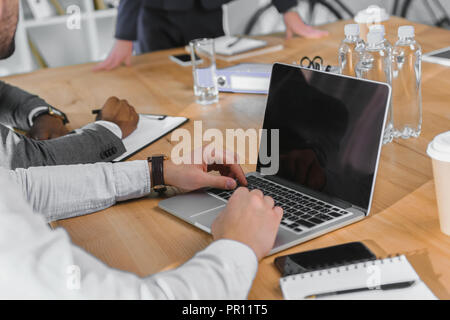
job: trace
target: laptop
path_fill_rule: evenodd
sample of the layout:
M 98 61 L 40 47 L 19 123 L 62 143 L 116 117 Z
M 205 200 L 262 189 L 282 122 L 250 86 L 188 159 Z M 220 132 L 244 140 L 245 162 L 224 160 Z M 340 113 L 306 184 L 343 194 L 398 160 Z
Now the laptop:
M 268 165 L 265 157 L 263 162 L 260 145 L 256 172 L 247 173 L 248 189 L 261 189 L 265 195 L 273 197 L 276 204 L 285 210 L 273 248 L 269 254 L 275 253 L 363 219 L 368 216 L 370 212 L 388 107 L 390 103 L 391 89 L 387 84 L 319 71 L 286 64 L 277 63 L 273 66 L 263 126 L 267 131 L 268 151 L 273 143 L 270 132 L 277 128 L 279 149 L 278 170 L 273 174 L 263 174 Z M 214 220 L 224 208 L 233 191 L 206 189 L 176 196 L 159 202 L 159 207 L 181 219 L 209 233 Z

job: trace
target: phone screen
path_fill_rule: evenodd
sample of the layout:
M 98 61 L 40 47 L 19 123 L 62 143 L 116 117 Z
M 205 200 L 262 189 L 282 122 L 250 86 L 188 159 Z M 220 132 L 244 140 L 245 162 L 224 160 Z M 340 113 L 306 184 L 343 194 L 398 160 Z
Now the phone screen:
M 191 61 L 191 56 L 188 54 L 181 54 L 179 55 L 175 55 L 174 57 L 179 60 L 183 62 L 187 62 Z
M 344 265 L 367 260 L 375 260 L 376 256 L 363 244 L 360 242 L 353 242 L 345 244 L 329 247 L 308 251 L 298 253 L 279 257 L 275 259 L 275 264 L 284 276 L 312 271 L 319 269 L 323 269 L 334 266 Z
M 447 51 L 444 51 L 431 55 L 431 57 L 435 57 L 439 58 L 450 59 L 450 50 L 445 50 Z
M 183 62 L 190 62 L 191 60 L 191 55 L 189 54 L 180 54 L 178 55 L 174 55 L 174 58 L 179 60 Z M 195 57 L 196 60 L 200 60 L 200 59 L 196 54 Z

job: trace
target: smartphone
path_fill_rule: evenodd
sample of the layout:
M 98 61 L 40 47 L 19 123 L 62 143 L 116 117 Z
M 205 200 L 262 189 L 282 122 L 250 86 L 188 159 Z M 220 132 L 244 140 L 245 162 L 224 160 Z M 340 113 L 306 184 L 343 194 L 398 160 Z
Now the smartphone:
M 423 60 L 429 62 L 441 64 L 445 66 L 450 66 L 450 46 L 446 48 L 440 49 L 423 55 Z
M 309 272 L 314 270 L 323 269 L 331 267 L 350 264 L 362 261 L 376 260 L 376 256 L 361 242 L 351 242 L 349 243 L 323 248 L 307 251 L 289 255 L 277 257 L 274 262 L 276 266 L 282 274 L 284 276 Z
M 182 66 L 190 66 L 192 65 L 191 56 L 190 54 L 181 54 L 177 55 L 173 55 L 169 56 L 170 59 L 176 63 Z M 196 62 L 200 63 L 202 62 L 202 58 L 201 60 L 197 55 L 195 56 Z

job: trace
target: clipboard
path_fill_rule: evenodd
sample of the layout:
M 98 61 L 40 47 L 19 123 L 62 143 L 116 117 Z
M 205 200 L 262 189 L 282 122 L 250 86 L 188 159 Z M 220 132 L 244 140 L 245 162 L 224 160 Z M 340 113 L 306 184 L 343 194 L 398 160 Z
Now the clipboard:
M 132 156 L 174 130 L 189 120 L 188 118 L 182 117 L 175 117 L 163 115 L 147 114 L 139 114 L 139 120 L 137 128 L 131 135 L 122 140 L 125 146 L 126 152 L 113 160 L 113 162 L 125 161 Z

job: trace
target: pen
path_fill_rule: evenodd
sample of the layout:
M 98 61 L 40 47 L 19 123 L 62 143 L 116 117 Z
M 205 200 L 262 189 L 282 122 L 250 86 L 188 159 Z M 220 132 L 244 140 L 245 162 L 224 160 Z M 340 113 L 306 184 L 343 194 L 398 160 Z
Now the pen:
M 234 46 L 244 38 L 241 37 L 237 37 L 237 39 L 228 45 L 227 44 L 227 48 L 230 48 Z
M 146 118 L 158 120 L 163 120 L 167 117 L 166 115 L 162 115 L 148 114 L 144 114 L 142 115 L 146 117 Z
M 151 119 L 160 120 L 164 120 L 167 116 L 168 115 L 164 115 L 148 114 L 143 114 L 146 118 Z M 97 115 L 101 113 L 101 109 L 94 109 L 93 111 L 92 109 L 92 114 L 97 114 Z
M 320 298 L 328 296 L 336 295 L 345 294 L 364 291 L 377 290 L 388 290 L 406 288 L 411 286 L 416 282 L 414 281 L 405 281 L 403 282 L 399 282 L 395 283 L 385 284 L 375 287 L 371 288 L 367 287 L 356 288 L 352 289 L 341 290 L 332 292 L 321 293 L 310 295 L 303 297 L 306 299 L 313 299 Z

